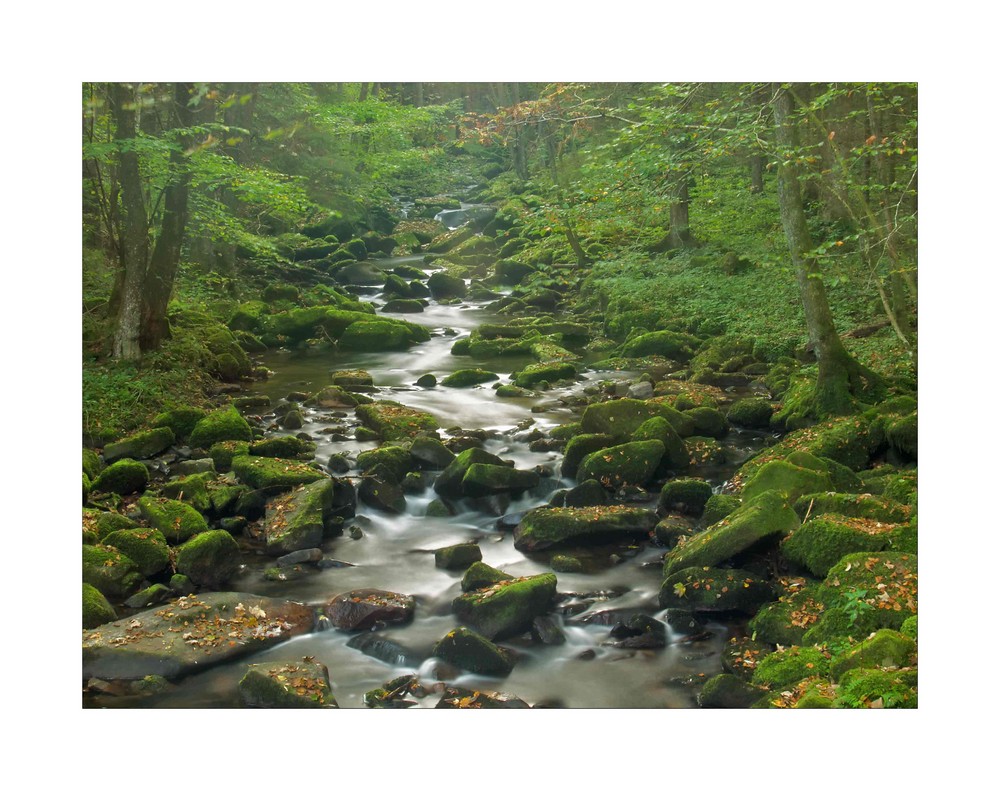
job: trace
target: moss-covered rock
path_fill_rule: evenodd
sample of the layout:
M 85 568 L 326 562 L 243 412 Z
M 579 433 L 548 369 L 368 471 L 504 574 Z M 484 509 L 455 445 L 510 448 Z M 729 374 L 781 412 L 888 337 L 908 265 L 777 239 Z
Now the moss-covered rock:
M 726 463 L 726 450 L 716 439 L 709 437 L 692 436 L 683 440 L 684 446 L 692 466 L 716 466 Z
M 371 404 L 364 404 L 357 407 L 356 414 L 365 426 L 375 432 L 382 440 L 397 440 L 411 438 L 421 432 L 434 432 L 440 427 L 434 417 L 427 413 L 392 401 L 379 401 Z
M 692 567 L 679 570 L 668 575 L 662 583 L 658 600 L 661 608 L 672 608 L 685 609 L 696 612 L 738 612 L 746 614 L 753 614 L 765 603 L 773 599 L 775 595 L 774 587 L 766 580 L 753 573 L 740 569 L 726 569 L 707 567 Z
M 843 516 L 875 521 L 900 524 L 909 521 L 913 513 L 912 508 L 887 498 L 865 493 L 858 494 L 846 493 L 819 492 L 798 498 L 794 505 L 796 512 L 803 516 L 807 513 L 814 517 L 830 514 L 839 514 Z
M 810 646 L 792 646 L 783 650 L 779 650 L 765 656 L 759 661 L 752 678 L 753 684 L 775 690 L 787 689 L 803 679 L 817 676 L 824 677 L 828 676 L 830 659 L 828 654 L 818 648 Z
M 374 389 L 374 382 L 372 374 L 366 370 L 358 369 L 351 369 L 347 370 L 336 370 L 331 373 L 331 380 L 333 385 L 352 392 L 369 392 Z
M 149 577 L 165 569 L 171 560 L 166 540 L 161 531 L 150 528 L 133 528 L 112 532 L 103 539 L 103 543 L 107 546 L 115 547 L 135 563 L 139 572 L 145 577 Z
M 806 567 L 814 576 L 822 578 L 845 555 L 857 552 L 875 552 L 887 549 L 899 549 L 893 543 L 905 540 L 904 531 L 916 531 L 908 526 L 832 513 L 828 513 L 810 519 L 805 522 L 782 542 L 781 549 L 783 555 L 794 562 Z
M 239 684 L 240 697 L 244 705 L 253 708 L 339 708 L 330 688 L 328 671 L 325 665 L 310 659 L 300 661 L 251 664 Z
M 697 407 L 686 410 L 684 414 L 692 421 L 694 435 L 709 437 L 718 439 L 726 435 L 729 431 L 729 427 L 721 411 L 711 407 Z
M 232 466 L 233 459 L 238 456 L 244 456 L 249 454 L 249 442 L 245 441 L 229 440 L 213 443 L 209 449 L 209 455 L 213 462 L 217 471 L 223 473 L 230 471 Z
M 379 351 L 400 350 L 406 348 L 416 341 L 413 333 L 408 325 L 401 322 L 396 323 L 386 319 L 354 322 L 344 330 L 338 341 L 339 346 L 344 349 L 371 352 Z
M 581 433 L 575 435 L 570 438 L 564 450 L 564 455 L 561 470 L 562 475 L 566 477 L 576 477 L 581 463 L 588 456 L 593 453 L 617 445 L 615 437 L 609 434 L 601 434 Z
M 540 475 L 532 470 L 520 470 L 504 465 L 473 463 L 468 468 L 460 483 L 463 496 L 475 498 L 504 493 L 520 493 L 539 485 Z
M 442 497 L 451 498 L 458 498 L 464 495 L 463 481 L 471 466 L 475 464 L 486 465 L 505 466 L 500 458 L 477 447 L 473 447 L 459 453 L 449 465 L 444 469 L 435 482 L 434 491 Z
M 543 614 L 548 610 L 555 594 L 557 580 L 553 573 L 502 581 L 483 589 L 461 595 L 453 601 L 453 610 L 459 619 L 469 624 L 481 634 L 491 640 L 513 637 L 528 630 L 536 616 Z
M 494 676 L 508 676 L 515 663 L 515 657 L 511 652 L 493 643 L 472 630 L 462 627 L 458 627 L 447 634 L 436 644 L 433 650 L 434 655 L 455 666 L 473 673 Z
M 473 564 L 482 560 L 482 551 L 476 543 L 464 543 L 438 549 L 434 554 L 436 567 L 448 570 L 464 570 Z
M 559 381 L 575 379 L 578 370 L 572 363 L 556 361 L 529 365 L 513 376 L 513 382 L 517 387 L 532 389 L 542 382 L 554 383 Z
M 161 489 L 161 495 L 167 498 L 181 500 L 187 503 L 203 514 L 210 511 L 211 507 L 208 485 L 215 477 L 212 473 L 206 472 L 186 476 L 168 481 Z
M 112 606 L 98 588 L 85 582 L 83 584 L 82 615 L 82 629 L 92 629 L 117 619 L 117 614 Z
M 424 312 L 425 305 L 420 299 L 414 299 L 399 298 L 388 300 L 381 310 L 385 313 L 400 313 L 405 314 L 420 313 Z
M 802 495 L 807 493 L 828 491 L 833 485 L 827 473 L 795 465 L 783 460 L 775 460 L 762 466 L 744 486 L 742 492 L 743 497 L 749 500 L 764 492 L 774 492 L 794 502 Z
M 764 605 L 749 622 L 748 629 L 755 638 L 776 645 L 785 645 L 802 644 L 805 633 L 819 618 L 825 609 L 825 605 L 818 596 L 819 584 L 796 584 L 785 588 L 777 601 Z
M 701 707 L 711 709 L 716 708 L 739 709 L 748 708 L 760 699 L 765 691 L 746 682 L 727 672 L 713 677 L 706 681 L 697 697 L 698 702 Z
M 288 488 L 317 481 L 327 477 L 322 471 L 308 465 L 283 459 L 239 455 L 233 458 L 232 469 L 238 480 L 255 489 Z
M 440 383 L 443 386 L 460 388 L 473 386 L 498 379 L 498 375 L 492 372 L 481 369 L 461 369 L 445 377 Z
M 720 521 L 730 515 L 740 507 L 741 503 L 740 498 L 734 495 L 724 494 L 713 494 L 707 499 L 702 515 L 702 519 L 705 525 L 710 525 Z
M 871 634 L 867 638 L 833 659 L 830 665 L 830 674 L 837 681 L 847 672 L 857 668 L 901 668 L 913 665 L 916 657 L 916 643 L 899 632 L 889 629 L 881 629 Z
M 178 572 L 188 577 L 196 586 L 219 589 L 238 571 L 240 564 L 240 553 L 238 544 L 226 530 L 208 530 L 193 537 L 181 545 L 177 550 L 175 565 Z
M 83 545 L 83 582 L 90 584 L 106 597 L 116 600 L 123 600 L 141 587 L 143 578 L 136 564 L 116 548 L 102 545 Z
M 464 593 L 490 586 L 498 582 L 514 579 L 512 576 L 490 566 L 478 560 L 468 567 L 461 581 L 461 588 Z
M 663 444 L 665 450 L 657 472 L 657 477 L 661 477 L 669 473 L 686 470 L 692 462 L 692 456 L 686 440 L 682 439 L 669 421 L 662 417 L 657 416 L 643 422 L 632 434 L 633 441 L 657 440 Z
M 163 427 L 135 433 L 119 441 L 106 445 L 103 450 L 104 459 L 107 464 L 123 458 L 140 459 L 150 458 L 164 451 L 174 443 L 175 439 L 173 431 L 168 427 Z
M 901 417 L 885 420 L 885 433 L 890 446 L 899 452 L 904 458 L 913 460 L 917 459 L 918 420 L 916 410 L 912 413 Z
M 648 420 L 652 418 L 661 417 L 667 421 L 677 434 L 683 437 L 693 435 L 693 423 L 681 413 L 666 403 L 623 398 L 590 405 L 586 408 L 581 421 L 583 432 L 609 434 L 616 437 L 632 438 L 633 434 Z
M 769 426 L 774 412 L 773 404 L 770 400 L 763 398 L 744 398 L 734 403 L 726 414 L 726 419 L 732 424 L 739 427 L 745 428 L 766 430 Z
M 607 488 L 616 489 L 624 485 L 644 485 L 653 479 L 665 451 L 663 444 L 658 439 L 625 443 L 606 448 L 587 455 L 582 461 L 577 472 L 577 479 L 581 481 L 596 480 Z
M 213 444 L 227 440 L 235 440 L 248 442 L 253 439 L 251 428 L 247 422 L 232 405 L 224 409 L 218 410 L 207 415 L 196 424 L 190 436 L 190 443 L 193 447 L 210 448 Z
M 665 483 L 662 488 L 658 499 L 657 510 L 660 514 L 672 512 L 698 517 L 703 513 L 705 506 L 712 494 L 712 487 L 707 481 L 695 478 L 676 478 Z
M 294 459 L 305 457 L 311 458 L 315 451 L 316 446 L 313 442 L 289 435 L 272 437 L 249 444 L 249 455 L 275 458 Z
M 905 636 L 915 641 L 917 640 L 917 616 L 915 615 L 905 619 L 900 627 L 900 632 Z
M 84 474 L 92 481 L 98 477 L 104 466 L 100 457 L 94 450 L 87 448 L 82 448 L 82 469 Z
M 179 544 L 208 529 L 208 525 L 202 514 L 186 503 L 171 499 L 148 496 L 143 496 L 138 502 L 139 510 L 151 527 L 160 532 L 169 544 Z
M 458 299 L 463 298 L 467 295 L 468 287 L 463 279 L 443 271 L 433 272 L 429 278 L 427 284 L 432 296 L 436 300 Z
M 677 570 L 693 566 L 715 566 L 748 549 L 763 540 L 788 534 L 800 524 L 794 512 L 780 495 L 773 492 L 765 492 L 728 516 L 669 552 L 665 558 L 664 571 L 668 575 Z
M 377 465 L 382 465 L 389 473 L 393 482 L 399 483 L 407 474 L 416 468 L 416 464 L 409 450 L 403 447 L 395 446 L 384 446 L 360 453 L 356 464 L 362 472 L 372 472 Z
M 299 550 L 320 547 L 324 538 L 325 526 L 333 511 L 334 487 L 332 479 L 324 478 L 299 488 L 268 503 L 264 519 L 264 533 L 267 553 L 273 556 L 283 555 Z
M 435 470 L 444 470 L 455 458 L 455 454 L 439 440 L 431 437 L 423 436 L 416 436 L 408 450 L 415 463 L 420 469 Z
M 621 357 L 643 357 L 655 355 L 683 362 L 690 360 L 700 344 L 697 338 L 692 336 L 667 330 L 641 334 L 622 346 Z
M 561 546 L 573 546 L 608 542 L 625 539 L 644 537 L 652 530 L 657 520 L 653 512 L 645 509 L 626 506 L 599 506 L 584 508 L 560 508 L 540 507 L 528 511 L 514 531 L 515 547 L 523 551 L 534 551 Z
M 157 415 L 152 422 L 153 427 L 168 427 L 172 430 L 176 440 L 183 441 L 188 439 L 198 422 L 208 415 L 204 409 L 188 406 L 179 406 L 171 409 Z
M 92 484 L 91 491 L 109 492 L 124 495 L 144 491 L 149 483 L 149 473 L 145 465 L 138 461 L 130 459 L 122 459 L 106 467 Z

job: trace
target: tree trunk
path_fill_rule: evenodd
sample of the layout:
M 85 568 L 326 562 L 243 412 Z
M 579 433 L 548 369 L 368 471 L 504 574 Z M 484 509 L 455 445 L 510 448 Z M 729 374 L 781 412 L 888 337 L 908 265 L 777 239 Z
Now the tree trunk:
M 365 82 L 360 83 L 359 102 L 363 102 L 367 100 L 368 96 L 369 88 L 370 83 Z
M 763 174 L 765 163 L 765 157 L 761 154 L 755 154 L 750 156 L 750 177 L 751 181 L 750 192 L 754 194 L 761 194 L 764 190 Z
M 689 208 L 690 204 L 688 180 L 685 175 L 681 181 L 675 192 L 675 197 L 670 206 L 670 239 L 672 248 L 682 248 L 695 246 L 695 242 L 690 232 L 689 225 Z
M 187 219 L 187 209 L 190 174 L 187 154 L 183 151 L 171 151 L 170 158 L 171 182 L 165 187 L 164 208 L 160 232 L 153 250 L 145 276 L 140 342 L 143 351 L 158 348 L 162 341 L 170 337 L 167 309 L 178 267 Z M 190 83 L 175 83 L 171 116 L 181 128 L 192 126 L 193 113 L 188 103 L 195 87 Z M 182 137 L 181 146 L 187 141 Z
M 829 306 L 818 262 L 807 254 L 813 247 L 807 226 L 797 169 L 793 161 L 782 161 L 778 168 L 778 196 L 780 213 L 799 287 L 809 338 L 817 358 L 819 371 L 814 402 L 816 417 L 851 413 L 856 408 L 852 399 L 878 384 L 877 377 L 850 356 L 837 333 Z M 796 133 L 790 117 L 793 109 L 792 98 L 788 91 L 779 87 L 776 91 L 773 110 L 777 141 L 783 154 L 797 147 Z
M 136 360 L 141 356 L 140 339 L 143 298 L 143 285 L 145 277 L 148 251 L 148 222 L 145 209 L 137 152 L 123 148 L 118 151 L 119 176 L 121 192 L 121 229 L 119 233 L 119 261 L 122 277 L 112 353 L 115 358 L 122 360 Z M 114 82 L 111 86 L 110 97 L 116 129 L 115 140 L 121 142 L 134 139 L 136 134 L 135 91 L 132 85 Z

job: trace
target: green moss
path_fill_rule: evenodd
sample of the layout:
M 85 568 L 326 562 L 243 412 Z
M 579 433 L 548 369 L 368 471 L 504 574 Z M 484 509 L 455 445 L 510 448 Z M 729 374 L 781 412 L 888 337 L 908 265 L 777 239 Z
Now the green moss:
M 774 690 L 786 689 L 804 679 L 816 676 L 826 677 L 829 673 L 829 656 L 818 648 L 807 646 L 792 646 L 784 650 L 776 651 L 761 658 L 752 677 L 752 683 Z
M 122 459 L 104 469 L 92 485 L 92 491 L 110 492 L 122 495 L 143 491 L 148 484 L 149 478 L 148 470 L 141 462 L 128 459 Z
M 209 455 L 213 462 L 217 471 L 221 473 L 227 472 L 231 469 L 233 460 L 237 456 L 246 456 L 249 452 L 250 443 L 246 441 L 228 440 L 215 443 L 209 448 Z
M 808 511 L 813 517 L 828 514 L 834 514 L 882 522 L 905 523 L 912 517 L 912 508 L 882 497 L 864 493 L 860 494 L 823 492 L 816 492 L 795 500 L 795 511 L 803 517 Z
M 870 635 L 864 640 L 833 659 L 830 666 L 830 674 L 837 681 L 847 672 L 857 668 L 871 668 L 906 667 L 912 665 L 916 657 L 916 642 L 897 631 L 882 628 Z
M 240 553 L 238 544 L 228 532 L 223 530 L 208 530 L 192 537 L 177 549 L 175 566 L 178 572 L 185 575 L 197 586 L 219 589 L 236 573 L 240 565 Z
M 801 587 L 797 587 L 781 595 L 778 600 L 762 607 L 749 622 L 748 629 L 755 639 L 778 645 L 803 644 L 804 636 L 807 630 L 814 624 L 825 609 L 825 604 L 818 598 L 819 586 L 816 582 Z
M 143 582 L 143 578 L 134 562 L 116 548 L 100 545 L 83 545 L 83 582 L 93 586 L 104 596 L 112 599 L 123 600 L 140 588 Z
M 671 511 L 689 515 L 696 517 L 701 516 L 707 502 L 712 496 L 712 486 L 705 480 L 694 478 L 676 478 L 665 483 L 660 492 L 657 509 L 660 514 Z
M 273 437 L 249 444 L 249 455 L 275 458 L 294 459 L 305 456 L 312 457 L 316 448 L 315 443 L 290 435 Z
M 536 508 L 527 512 L 514 532 L 515 548 L 524 551 L 535 551 L 552 547 L 590 544 L 646 536 L 656 523 L 655 514 L 649 510 L 626 506 L 594 506 L 579 508 Z
M 421 432 L 434 432 L 440 427 L 434 417 L 427 413 L 392 401 L 381 401 L 370 404 L 359 405 L 355 412 L 365 426 L 375 432 L 382 440 L 397 440 L 411 438 Z
M 602 434 L 580 433 L 570 438 L 564 450 L 564 455 L 561 470 L 563 476 L 570 477 L 576 477 L 580 465 L 584 458 L 595 452 L 612 446 L 616 444 L 615 438 L 608 434 Z
M 148 521 L 150 526 L 160 532 L 169 543 L 174 544 L 182 543 L 197 534 L 209 529 L 204 517 L 190 505 L 176 500 L 146 496 L 138 500 L 138 506 L 143 517 Z
M 377 465 L 382 465 L 391 472 L 392 477 L 396 482 L 400 481 L 410 472 L 415 469 L 416 465 L 413 457 L 407 448 L 396 446 L 385 446 L 362 452 L 358 457 L 357 466 L 362 472 L 369 472 Z
M 692 421 L 693 431 L 696 435 L 717 438 L 722 437 L 728 432 L 729 428 L 725 418 L 720 410 L 710 407 L 696 407 L 686 410 L 685 415 Z
M 391 323 L 386 320 L 356 322 L 345 329 L 338 342 L 341 348 L 349 350 L 359 350 L 369 352 L 406 349 L 414 341 L 407 326 L 401 323 Z
M 875 552 L 888 548 L 891 532 L 901 526 L 831 513 L 809 519 L 782 542 L 781 549 L 783 555 L 794 562 L 806 567 L 816 577 L 825 577 L 828 571 L 845 555 L 855 552 Z
M 177 440 L 183 441 L 188 439 L 198 422 L 208 414 L 204 409 L 188 406 L 182 406 L 170 409 L 157 415 L 151 424 L 155 427 L 169 427 L 173 432 Z
M 577 421 L 554 427 L 549 433 L 551 438 L 562 441 L 568 441 L 581 432 L 581 424 Z
M 665 449 L 657 473 L 659 477 L 673 471 L 682 471 L 687 469 L 692 461 L 690 452 L 685 442 L 666 418 L 657 415 L 645 421 L 633 432 L 632 437 L 633 441 L 656 440 L 662 443 Z
M 765 492 L 719 522 L 711 526 L 668 553 L 665 560 L 664 571 L 668 575 L 679 569 L 695 566 L 715 566 L 748 549 L 762 540 L 787 534 L 799 526 L 799 520 L 783 498 L 773 492 Z
M 193 447 L 210 448 L 213 444 L 227 440 L 233 440 L 250 442 L 253 438 L 251 428 L 247 422 L 232 405 L 228 407 L 208 414 L 197 423 L 190 436 L 190 443 Z
M 104 538 L 103 543 L 107 546 L 115 547 L 136 564 L 139 571 L 144 577 L 149 577 L 165 569 L 171 560 L 165 537 L 160 531 L 152 528 L 133 528 L 114 531 Z
M 915 410 L 912 414 L 892 420 L 887 420 L 885 424 L 886 436 L 890 445 L 906 457 L 913 459 L 917 459 L 917 445 L 918 423 L 917 414 Z
M 551 383 L 564 380 L 574 379 L 578 371 L 573 364 L 565 362 L 551 362 L 549 363 L 539 363 L 527 366 L 515 375 L 513 380 L 516 385 L 523 388 L 533 388 L 543 381 Z
M 520 470 L 504 465 L 473 463 L 468 468 L 461 482 L 461 493 L 467 497 L 483 497 L 504 492 L 519 493 L 537 486 L 540 480 L 538 473 L 532 470 Z
M 93 629 L 103 624 L 116 620 L 117 615 L 114 609 L 100 590 L 88 583 L 83 582 L 82 629 Z
M 660 588 L 658 600 L 660 608 L 675 608 L 701 612 L 740 612 L 746 614 L 755 613 L 764 603 L 773 599 L 775 594 L 773 586 L 766 580 L 753 573 L 740 569 L 726 569 L 701 566 L 680 569 L 666 576 Z
M 726 460 L 726 450 L 715 438 L 692 436 L 682 441 L 691 465 L 698 466 L 708 465 L 713 466 L 724 464 Z
M 103 469 L 104 465 L 99 455 L 94 451 L 85 447 L 82 451 L 82 465 L 83 473 L 92 481 L 98 477 Z
M 440 385 L 459 388 L 468 387 L 499 379 L 498 375 L 492 372 L 481 369 L 462 369 L 453 373 L 441 380 Z
M 502 639 L 520 634 L 530 628 L 535 617 L 544 613 L 549 609 L 556 590 L 556 576 L 550 573 L 500 582 L 482 590 L 461 595 L 453 601 L 453 610 L 459 619 L 468 623 L 489 639 Z
M 620 354 L 624 357 L 642 357 L 652 355 L 657 355 L 670 359 L 684 362 L 690 360 L 700 344 L 697 338 L 686 334 L 663 330 L 639 335 L 623 345 Z
M 310 660 L 262 663 L 250 665 L 239 683 L 240 696 L 245 706 L 257 708 L 338 708 L 331 691 L 326 666 Z
M 581 481 L 596 480 L 607 488 L 616 489 L 624 485 L 642 485 L 652 480 L 664 454 L 664 445 L 658 440 L 631 442 L 606 448 L 587 455 L 582 461 L 577 473 L 577 479 Z
M 503 462 L 500 458 L 477 447 L 472 447 L 458 454 L 437 478 L 434 484 L 434 489 L 441 497 L 456 498 L 463 496 L 464 492 L 462 483 L 471 466 L 475 464 L 503 466 Z
M 767 429 L 774 413 L 772 402 L 764 398 L 744 398 L 734 403 L 730 408 L 726 416 L 729 422 L 740 427 L 754 429 Z
M 468 567 L 461 581 L 461 588 L 464 593 L 490 586 L 498 582 L 515 579 L 513 577 L 478 560 Z
M 310 483 L 327 477 L 323 472 L 309 465 L 288 460 L 239 455 L 233 458 L 232 469 L 238 480 L 255 489 L 261 489 L 273 487 L 289 488 L 302 484 Z
M 904 620 L 900 628 L 900 632 L 904 635 L 915 641 L 917 640 L 917 616 L 915 615 Z
M 693 433 L 693 423 L 677 410 L 665 403 L 624 398 L 590 405 L 587 407 L 582 418 L 582 431 L 589 433 L 602 433 L 629 438 L 650 418 L 663 417 L 680 437 L 689 436 Z
M 465 543 L 437 549 L 434 554 L 436 567 L 449 570 L 458 570 L 465 569 L 473 564 L 482 560 L 482 553 L 478 545 L 474 543 Z
M 495 676 L 507 676 L 513 668 L 515 661 L 514 655 L 467 628 L 460 627 L 452 630 L 434 646 L 433 655 L 455 666 L 473 673 Z
M 698 703 L 703 708 L 747 708 L 760 699 L 764 691 L 728 673 L 724 673 L 713 677 L 706 681 L 698 695 Z
M 202 513 L 206 513 L 211 509 L 211 505 L 208 487 L 208 483 L 215 478 L 214 473 L 206 472 L 191 475 L 169 481 L 161 488 L 161 495 L 171 499 L 183 500 Z
M 776 460 L 763 465 L 743 487 L 742 494 L 746 499 L 751 499 L 764 492 L 768 491 L 777 493 L 793 502 L 805 493 L 828 491 L 832 483 L 828 474 L 804 467 L 800 467 L 783 460 Z
M 703 522 L 707 525 L 713 524 L 727 517 L 739 508 L 741 504 L 740 498 L 734 495 L 722 494 L 713 494 L 706 501 L 702 515 Z

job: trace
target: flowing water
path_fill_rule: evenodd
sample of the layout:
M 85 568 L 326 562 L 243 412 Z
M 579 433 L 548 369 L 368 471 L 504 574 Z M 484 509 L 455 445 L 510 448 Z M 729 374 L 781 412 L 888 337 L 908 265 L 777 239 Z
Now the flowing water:
M 340 561 L 335 567 L 312 569 L 286 580 L 266 581 L 263 572 L 274 560 L 264 556 L 248 564 L 231 588 L 321 606 L 338 594 L 361 588 L 379 588 L 415 596 L 417 604 L 414 622 L 378 633 L 402 646 L 396 665 L 376 659 L 347 644 L 354 635 L 330 629 L 303 636 L 242 661 L 202 672 L 179 682 L 175 693 L 149 702 L 159 706 L 239 707 L 237 685 L 247 662 L 288 661 L 311 656 L 328 667 L 334 695 L 342 708 L 363 707 L 363 694 L 402 674 L 416 673 L 427 686 L 438 682 L 442 669 L 430 655 L 434 644 L 458 623 L 450 611 L 464 572 L 436 569 L 433 550 L 458 543 L 477 541 L 485 563 L 518 577 L 551 571 L 542 555 L 529 557 L 514 548 L 511 535 L 496 528 L 497 515 L 468 510 L 448 518 L 425 515 L 434 490 L 407 494 L 407 513 L 392 516 L 359 503 L 355 521 L 364 536 L 353 540 L 347 532 L 324 543 L 324 558 Z M 502 641 L 520 655 L 512 674 L 501 679 L 464 673 L 447 679 L 450 684 L 517 695 L 529 703 L 585 708 L 693 707 L 696 678 L 720 673 L 720 651 L 739 623 L 706 622 L 696 639 L 668 628 L 666 648 L 633 650 L 609 646 L 611 625 L 597 613 L 609 610 L 640 611 L 665 619 L 657 604 L 663 549 L 644 543 L 595 554 L 587 573 L 557 573 L 559 597 L 553 614 L 566 640 L 553 646 L 522 639 Z M 605 378 L 628 378 L 628 373 L 587 373 L 582 381 L 528 398 L 498 399 L 488 384 L 472 388 L 418 387 L 414 383 L 421 374 L 432 373 L 439 378 L 451 371 L 480 364 L 503 376 L 525 360 L 474 361 L 450 354 L 452 344 L 482 322 L 493 320 L 482 304 L 440 305 L 432 301 L 425 312 L 402 317 L 430 327 L 432 340 L 400 352 L 356 353 L 317 351 L 269 353 L 262 359 L 274 375 L 254 389 L 277 402 L 293 391 L 315 392 L 329 383 L 332 370 L 362 368 L 372 372 L 378 391 L 372 397 L 393 400 L 432 413 L 448 436 L 450 428 L 487 429 L 486 450 L 514 461 L 519 469 L 542 468 L 550 473 L 538 488 L 511 502 L 508 513 L 546 504 L 554 491 L 576 483 L 559 477 L 560 452 L 532 452 L 528 446 L 529 432 L 580 419 L 562 400 Z M 347 453 L 352 458 L 377 444 L 352 439 L 354 414 L 304 408 L 305 430 L 317 444 L 316 459 L 323 463 L 333 453 Z M 718 487 L 764 440 L 758 435 L 732 433 L 726 440 L 733 462 L 708 472 L 709 480 Z M 419 266 L 420 256 L 379 261 L 385 270 L 402 263 Z M 430 695 L 416 705 L 434 706 L 440 696 Z

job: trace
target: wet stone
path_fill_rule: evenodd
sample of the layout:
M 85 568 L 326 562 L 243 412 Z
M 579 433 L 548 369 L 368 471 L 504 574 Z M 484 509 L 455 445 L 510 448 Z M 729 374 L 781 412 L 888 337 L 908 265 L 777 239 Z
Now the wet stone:
M 411 596 L 378 589 L 359 589 L 335 596 L 325 607 L 325 615 L 333 627 L 347 631 L 363 631 L 375 628 L 406 623 L 412 620 L 415 608 L 415 599 Z
M 315 548 L 309 548 L 291 552 L 276 559 L 275 563 L 279 567 L 286 567 L 304 563 L 316 563 L 323 558 L 322 550 Z

